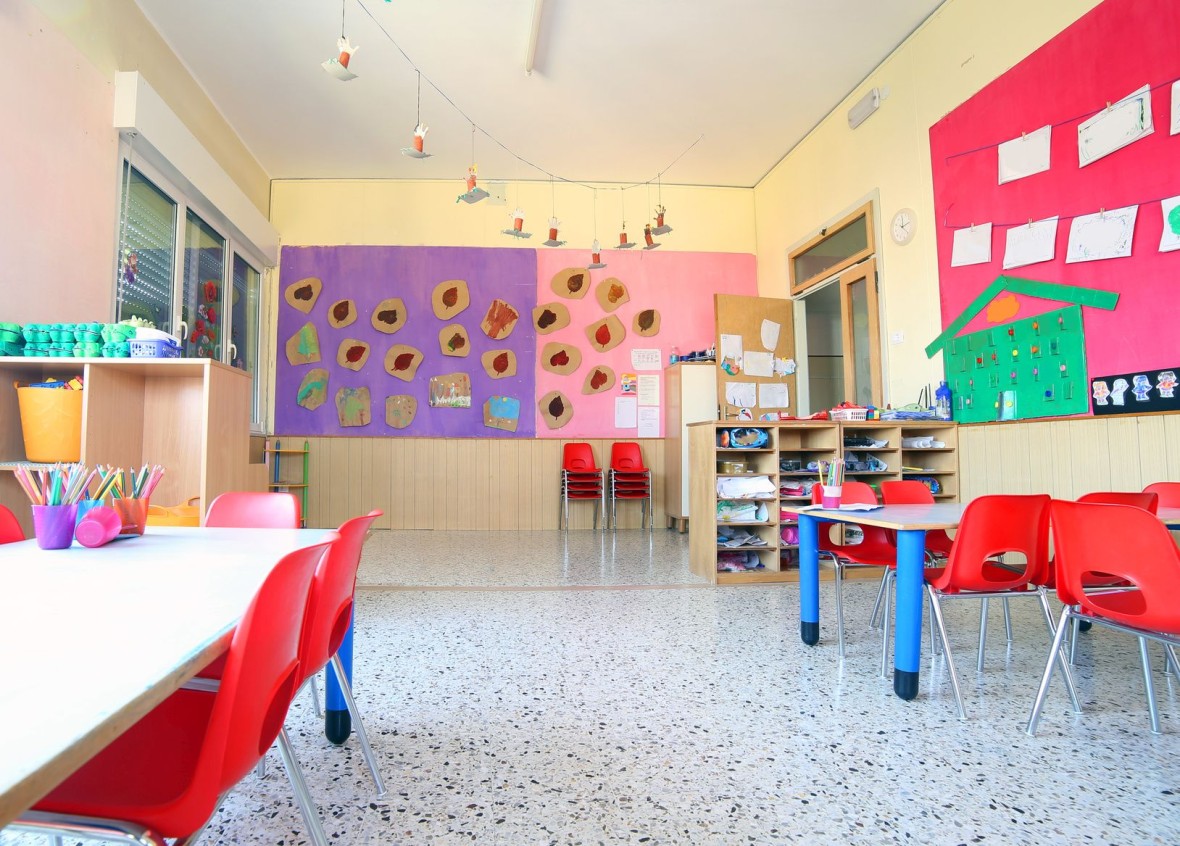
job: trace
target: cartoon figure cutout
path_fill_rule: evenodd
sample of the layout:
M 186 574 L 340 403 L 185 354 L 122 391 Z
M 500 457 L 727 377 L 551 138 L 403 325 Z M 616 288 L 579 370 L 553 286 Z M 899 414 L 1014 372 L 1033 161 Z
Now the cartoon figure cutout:
M 1113 404 L 1116 406 L 1123 406 L 1125 403 L 1125 394 L 1130 386 L 1126 379 L 1122 378 L 1118 378 L 1113 382 L 1111 394 Z
M 1132 388 L 1136 401 L 1141 402 L 1145 402 L 1149 401 L 1149 396 L 1152 386 L 1148 377 L 1144 374 L 1134 375 Z
M 1177 378 L 1176 373 L 1172 370 L 1158 372 L 1157 377 L 1158 382 L 1156 386 L 1159 392 L 1160 398 L 1174 398 L 1174 392 L 1177 385 Z
M 1095 380 L 1092 384 L 1092 393 L 1097 405 L 1103 406 L 1110 405 L 1107 398 L 1111 392 L 1107 382 L 1103 380 Z

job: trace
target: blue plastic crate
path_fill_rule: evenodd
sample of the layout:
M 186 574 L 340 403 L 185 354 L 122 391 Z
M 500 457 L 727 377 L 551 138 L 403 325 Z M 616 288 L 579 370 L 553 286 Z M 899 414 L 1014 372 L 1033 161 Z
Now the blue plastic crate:
M 130 357 L 176 358 L 181 356 L 181 348 L 169 341 L 156 339 L 149 340 L 135 339 L 129 339 Z

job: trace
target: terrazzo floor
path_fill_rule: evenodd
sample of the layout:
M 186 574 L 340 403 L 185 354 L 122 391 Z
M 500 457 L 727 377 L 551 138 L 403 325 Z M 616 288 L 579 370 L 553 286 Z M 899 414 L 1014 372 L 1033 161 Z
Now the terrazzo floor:
M 1155 679 L 1165 732 L 1151 734 L 1134 640 L 1097 629 L 1082 636 L 1076 671 L 1086 713 L 1075 719 L 1057 681 L 1036 739 L 1023 733 L 1049 640 L 1034 602 L 1013 602 L 1015 644 L 1007 646 L 996 608 L 985 672 L 974 672 L 977 603 L 945 605 L 970 715 L 957 720 L 944 662 L 925 659 L 919 699 L 903 703 L 878 674 L 880 636 L 866 625 L 877 582 L 846 582 L 848 657 L 841 665 L 830 626 L 816 649 L 799 642 L 797 586 L 710 587 L 687 572 L 687 535 L 627 531 L 605 537 L 597 533 L 377 532 L 366 547 L 357 606 L 356 693 L 391 792 L 377 801 L 354 739 L 341 748 L 329 745 L 305 698 L 295 704 L 287 722 L 330 840 L 337 844 L 1180 844 L 1180 692 L 1158 658 Z M 200 843 L 239 846 L 289 846 L 308 842 L 277 755 L 272 749 L 266 777 L 249 776 L 227 799 Z M 832 621 L 831 583 L 822 584 L 821 612 Z M 0 835 L 3 846 L 45 841 Z

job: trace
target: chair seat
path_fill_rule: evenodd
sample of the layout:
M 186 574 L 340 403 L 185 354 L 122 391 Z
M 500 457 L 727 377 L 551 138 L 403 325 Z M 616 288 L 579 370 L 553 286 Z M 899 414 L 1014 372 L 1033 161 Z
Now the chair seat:
M 835 545 L 829 550 L 821 550 L 825 552 L 831 552 L 840 558 L 857 565 L 896 567 L 896 548 L 887 544 L 868 541 L 863 543 Z
M 946 568 L 926 568 L 925 573 L 925 581 L 937 590 L 947 594 L 967 594 L 992 591 L 1015 591 L 1035 592 L 1036 588 L 1028 583 L 1024 571 L 1016 571 L 985 561 L 980 568 L 983 581 L 975 581 L 969 586 L 946 586 Z

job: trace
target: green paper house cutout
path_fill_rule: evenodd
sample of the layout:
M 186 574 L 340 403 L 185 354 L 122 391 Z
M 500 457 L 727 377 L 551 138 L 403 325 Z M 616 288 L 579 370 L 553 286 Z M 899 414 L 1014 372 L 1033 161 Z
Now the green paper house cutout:
M 999 275 L 925 350 L 929 357 L 942 350 L 946 381 L 952 392 L 952 414 L 955 421 L 966 423 L 1086 413 L 1089 407 L 1082 305 L 1111 311 L 1117 305 L 1118 293 Z M 1015 293 L 1069 303 L 1067 307 L 958 336 L 959 332 L 995 298 L 1001 293 Z

